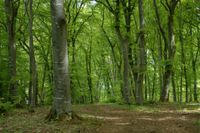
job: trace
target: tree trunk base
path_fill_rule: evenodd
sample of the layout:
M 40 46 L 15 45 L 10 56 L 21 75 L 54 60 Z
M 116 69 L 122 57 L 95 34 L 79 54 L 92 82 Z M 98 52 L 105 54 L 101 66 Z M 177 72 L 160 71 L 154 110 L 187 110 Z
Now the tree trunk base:
M 55 109 L 51 108 L 50 112 L 49 113 L 45 118 L 45 120 L 49 121 L 53 121 L 51 120 L 56 121 L 64 121 L 67 120 L 65 121 L 76 120 L 82 120 L 82 118 L 74 112 L 73 111 L 69 113 L 58 114 Z

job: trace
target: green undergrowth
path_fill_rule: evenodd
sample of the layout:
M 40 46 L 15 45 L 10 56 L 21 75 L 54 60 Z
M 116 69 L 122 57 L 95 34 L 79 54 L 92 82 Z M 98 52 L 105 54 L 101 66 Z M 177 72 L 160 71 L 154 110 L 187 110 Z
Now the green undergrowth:
M 184 103 L 180 104 L 181 103 L 165 103 L 155 102 L 153 103 L 144 103 L 143 105 L 131 104 L 130 105 L 119 103 L 121 104 L 117 103 L 106 103 L 92 104 L 95 105 L 107 105 L 113 108 L 118 109 L 122 109 L 132 111 L 143 111 L 152 112 L 169 111 L 169 110 L 176 111 L 199 111 L 200 113 L 200 104 L 198 103 L 186 103 L 188 104 Z M 75 105 L 77 109 L 77 107 L 80 107 L 85 105 Z

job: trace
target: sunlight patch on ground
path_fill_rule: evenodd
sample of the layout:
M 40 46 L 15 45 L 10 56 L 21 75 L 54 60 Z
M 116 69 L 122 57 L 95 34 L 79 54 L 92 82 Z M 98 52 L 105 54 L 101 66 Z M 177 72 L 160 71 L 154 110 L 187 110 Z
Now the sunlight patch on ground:
M 169 116 L 168 117 L 160 118 L 157 120 L 159 121 L 172 120 L 179 120 L 186 121 L 188 119 L 184 116 L 182 116 L 178 118 L 173 117 Z
M 121 118 L 119 117 L 114 117 L 100 116 L 94 115 L 82 114 L 84 115 L 80 115 L 84 118 L 92 118 L 106 120 L 119 120 Z
M 184 108 L 184 109 L 179 112 L 188 113 L 199 113 L 200 115 L 200 108 L 193 110 L 189 110 L 191 109 Z
M 143 120 L 155 121 L 159 121 L 172 120 L 178 120 L 185 121 L 188 119 L 184 116 L 182 116 L 178 118 L 172 117 L 171 116 L 155 119 L 157 118 L 151 118 L 147 116 L 147 117 L 138 118 L 136 119 Z
M 159 111 L 157 112 L 164 113 L 199 113 L 200 115 L 200 108 L 196 109 L 191 109 L 183 108 L 185 109 L 177 110 L 169 110 L 163 111 Z
M 123 126 L 130 125 L 130 123 L 126 122 L 118 122 L 120 123 L 115 123 L 115 125 Z

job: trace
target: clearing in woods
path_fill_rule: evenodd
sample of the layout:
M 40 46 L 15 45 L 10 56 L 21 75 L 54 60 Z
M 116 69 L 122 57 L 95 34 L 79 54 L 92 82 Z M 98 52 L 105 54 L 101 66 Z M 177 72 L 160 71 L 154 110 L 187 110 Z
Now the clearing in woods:
M 132 105 L 131 106 L 112 104 L 100 104 L 98 105 L 75 105 L 74 109 L 77 114 L 83 118 L 82 120 L 75 120 L 67 121 L 69 120 L 46 122 L 44 119 L 49 110 L 49 107 L 40 107 L 36 108 L 34 113 L 30 113 L 24 109 L 18 109 L 13 111 L 9 113 L 4 116 L 0 116 L 0 132 L 5 133 L 200 133 L 200 106 L 196 104 L 197 105 L 173 105 L 169 104 L 140 106 Z

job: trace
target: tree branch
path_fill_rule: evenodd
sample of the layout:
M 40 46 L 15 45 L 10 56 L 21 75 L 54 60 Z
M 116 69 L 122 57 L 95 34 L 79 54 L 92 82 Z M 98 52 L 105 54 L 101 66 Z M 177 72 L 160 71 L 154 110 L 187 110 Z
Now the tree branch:
M 161 24 L 160 17 L 158 12 L 158 8 L 157 5 L 156 0 L 153 0 L 154 10 L 155 8 L 156 17 L 159 28 L 160 31 L 164 40 L 165 44 L 167 44 L 167 39 L 166 34 Z
M 105 7 L 114 15 L 115 13 L 111 5 L 110 5 L 110 3 L 108 2 L 108 0 L 106 0 L 106 3 L 103 2 L 101 0 L 94 0 L 99 3 L 101 4 Z M 106 3 L 108 3 L 106 4 Z M 108 4 L 108 5 L 107 5 Z

